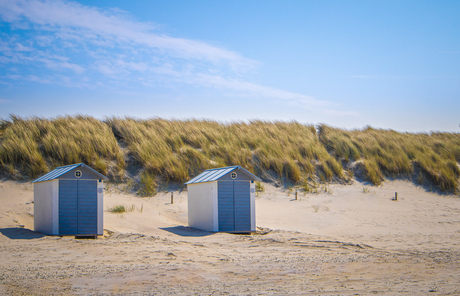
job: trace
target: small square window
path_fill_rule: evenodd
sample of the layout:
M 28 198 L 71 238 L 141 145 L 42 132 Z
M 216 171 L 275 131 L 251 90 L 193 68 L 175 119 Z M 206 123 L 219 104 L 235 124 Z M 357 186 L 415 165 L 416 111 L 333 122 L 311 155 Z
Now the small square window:
M 79 170 L 75 171 L 75 176 L 76 178 L 80 178 L 82 174 L 83 173 Z
M 238 178 L 237 177 L 237 173 L 236 172 L 232 172 L 231 174 L 231 178 L 234 179 Z

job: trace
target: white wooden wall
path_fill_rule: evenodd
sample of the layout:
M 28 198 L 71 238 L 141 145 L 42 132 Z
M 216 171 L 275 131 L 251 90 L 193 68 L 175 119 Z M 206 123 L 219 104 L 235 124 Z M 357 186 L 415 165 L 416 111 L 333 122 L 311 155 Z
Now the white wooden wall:
M 188 222 L 189 226 L 195 228 L 207 231 L 218 232 L 218 216 L 217 193 L 217 181 L 212 182 L 191 184 L 187 185 L 188 195 Z

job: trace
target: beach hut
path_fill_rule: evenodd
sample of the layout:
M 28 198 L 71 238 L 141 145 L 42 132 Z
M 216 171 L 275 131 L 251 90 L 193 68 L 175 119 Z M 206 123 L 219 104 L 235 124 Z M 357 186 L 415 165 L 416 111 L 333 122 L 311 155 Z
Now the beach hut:
M 186 183 L 188 192 L 188 223 L 190 227 L 215 232 L 250 232 L 256 230 L 255 217 L 255 186 L 254 181 L 260 181 L 262 180 L 240 166 L 226 167 L 206 170 Z
M 34 187 L 34 230 L 45 234 L 54 235 L 89 236 L 103 235 L 103 180 L 108 180 L 106 177 L 83 163 L 79 163 L 70 165 L 59 167 L 33 181 Z

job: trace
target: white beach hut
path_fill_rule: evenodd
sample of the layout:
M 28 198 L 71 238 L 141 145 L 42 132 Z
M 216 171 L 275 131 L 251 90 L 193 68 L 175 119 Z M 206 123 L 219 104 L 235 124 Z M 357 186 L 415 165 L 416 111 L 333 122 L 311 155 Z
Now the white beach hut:
M 256 230 L 255 213 L 255 186 L 254 181 L 260 181 L 262 180 L 240 166 L 227 167 L 207 170 L 197 176 L 186 183 L 188 192 L 188 223 L 190 227 L 213 232 L 250 232 Z
M 67 166 L 59 167 L 33 181 L 34 187 L 34 230 L 45 234 L 54 235 L 89 236 L 103 235 L 103 181 L 108 178 L 82 163 Z

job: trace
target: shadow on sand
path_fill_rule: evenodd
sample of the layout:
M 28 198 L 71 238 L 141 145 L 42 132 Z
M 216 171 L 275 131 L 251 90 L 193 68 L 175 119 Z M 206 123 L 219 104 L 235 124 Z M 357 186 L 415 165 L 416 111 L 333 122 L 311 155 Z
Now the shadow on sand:
M 11 239 L 35 239 L 44 237 L 45 235 L 41 233 L 33 231 L 29 229 L 23 228 L 0 228 L 0 233 L 7 237 Z
M 181 236 L 196 237 L 206 236 L 214 234 L 214 233 L 193 228 L 184 226 L 174 226 L 176 227 L 171 227 L 159 228 L 161 229 Z

